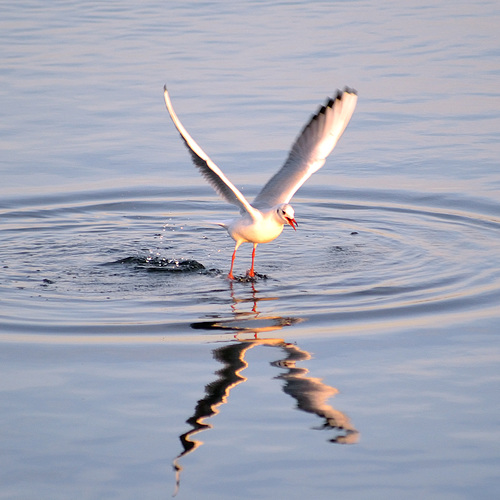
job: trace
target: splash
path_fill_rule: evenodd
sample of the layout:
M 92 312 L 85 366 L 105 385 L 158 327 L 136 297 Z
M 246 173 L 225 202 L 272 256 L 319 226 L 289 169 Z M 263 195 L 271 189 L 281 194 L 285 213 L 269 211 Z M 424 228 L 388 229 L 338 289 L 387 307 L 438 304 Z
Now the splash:
M 141 256 L 130 256 L 108 263 L 110 265 L 124 265 L 131 266 L 139 270 L 145 270 L 149 272 L 194 272 L 202 270 L 205 270 L 205 266 L 197 261 L 191 259 L 181 260 L 164 258 L 166 257 L 152 256 L 143 257 Z

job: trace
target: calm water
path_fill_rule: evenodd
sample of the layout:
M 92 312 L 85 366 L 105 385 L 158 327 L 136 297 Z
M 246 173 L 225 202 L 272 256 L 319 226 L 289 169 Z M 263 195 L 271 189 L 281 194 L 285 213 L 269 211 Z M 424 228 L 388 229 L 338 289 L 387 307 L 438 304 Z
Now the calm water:
M 245 499 L 264 498 L 437 498 L 441 499 L 496 498 L 500 483 L 499 369 L 500 283 L 500 113 L 498 29 L 500 10 L 496 2 L 446 4 L 338 2 L 113 2 L 31 2 L 1 6 L 0 125 L 0 308 L 1 404 L 0 499 L 118 498 Z M 293 199 L 299 231 L 285 230 L 277 241 L 257 248 L 257 282 L 226 281 L 233 245 L 225 231 L 206 223 L 236 214 L 201 180 L 164 108 L 162 89 L 164 82 L 187 129 L 243 192 L 251 198 L 285 158 L 288 148 L 308 117 L 338 87 L 352 85 L 360 97 L 353 120 L 328 162 Z M 251 247 L 242 246 L 237 255 L 236 274 L 243 276 L 250 263 Z

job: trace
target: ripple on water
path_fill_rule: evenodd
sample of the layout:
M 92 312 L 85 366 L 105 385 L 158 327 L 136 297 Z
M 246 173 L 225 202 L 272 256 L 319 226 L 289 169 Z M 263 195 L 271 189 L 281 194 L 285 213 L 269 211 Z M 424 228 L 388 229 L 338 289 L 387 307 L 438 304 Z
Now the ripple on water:
M 466 314 L 492 315 L 500 299 L 500 273 L 495 263 L 500 253 L 500 209 L 495 203 L 444 196 L 430 198 L 422 193 L 367 191 L 338 192 L 336 204 L 321 197 L 321 190 L 315 191 L 314 202 L 296 202 L 296 211 L 301 223 L 297 234 L 286 230 L 276 242 L 258 247 L 256 267 L 260 273 L 252 283 L 243 278 L 250 259 L 250 247 L 244 244 L 237 254 L 236 268 L 242 282 L 229 284 L 225 278 L 233 245 L 225 231 L 205 224 L 202 220 L 227 218 L 227 205 L 197 193 L 189 203 L 180 194 L 138 190 L 123 192 L 83 193 L 52 199 L 12 201 L 4 207 L 0 259 L 4 277 L 1 289 L 5 301 L 0 324 L 2 332 L 59 330 L 63 332 L 155 332 L 163 334 L 185 334 L 191 324 L 206 320 L 229 321 L 244 307 L 248 309 L 243 321 L 281 317 L 307 319 L 308 335 L 342 324 L 369 328 L 379 321 L 386 325 L 402 321 L 458 321 Z

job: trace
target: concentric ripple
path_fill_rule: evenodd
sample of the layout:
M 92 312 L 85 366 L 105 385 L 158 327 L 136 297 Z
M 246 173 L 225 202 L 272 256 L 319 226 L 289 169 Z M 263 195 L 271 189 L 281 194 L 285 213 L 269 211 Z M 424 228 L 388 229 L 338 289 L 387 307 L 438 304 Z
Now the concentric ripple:
M 294 203 L 300 226 L 296 233 L 286 230 L 275 243 L 258 246 L 256 266 L 259 274 L 256 280 L 230 283 L 225 278 L 233 245 L 226 232 L 203 221 L 228 218 L 227 205 L 195 191 L 187 201 L 184 193 L 153 190 L 117 191 L 75 193 L 58 197 L 33 199 L 23 198 L 7 201 L 2 211 L 0 262 L 3 273 L 1 288 L 3 299 L 0 328 L 3 333 L 112 334 L 138 334 L 185 335 L 204 324 L 220 324 L 224 331 L 252 331 L 253 324 L 277 324 L 310 335 L 332 334 L 338 331 L 386 329 L 407 324 L 459 321 L 471 316 L 495 316 L 500 300 L 500 207 L 493 202 L 448 195 L 430 197 L 422 193 L 356 190 L 334 193 L 336 203 L 318 189 Z M 243 245 L 237 254 L 236 273 L 243 277 L 249 263 L 251 247 Z M 285 324 L 279 318 L 293 318 Z

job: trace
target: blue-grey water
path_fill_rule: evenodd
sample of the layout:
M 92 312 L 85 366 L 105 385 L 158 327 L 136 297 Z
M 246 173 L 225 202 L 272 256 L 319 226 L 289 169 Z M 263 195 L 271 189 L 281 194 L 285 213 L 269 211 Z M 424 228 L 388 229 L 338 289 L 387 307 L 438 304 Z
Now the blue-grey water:
M 494 499 L 500 488 L 500 160 L 500 7 L 497 2 L 295 1 L 288 2 L 20 1 L 0 5 L 0 352 L 2 371 L 0 382 L 0 499 L 178 498 L 182 499 L 329 498 L 358 499 Z M 234 243 L 223 230 L 206 222 L 237 215 L 200 177 L 165 110 L 162 88 L 165 82 L 184 126 L 245 195 L 254 196 L 285 159 L 290 145 L 311 114 L 339 87 L 356 87 L 360 99 L 351 123 L 328 162 L 293 198 L 299 230 L 286 229 L 275 242 L 257 247 L 256 282 L 226 280 Z M 251 246 L 240 247 L 234 273 L 243 277 L 250 262 Z

